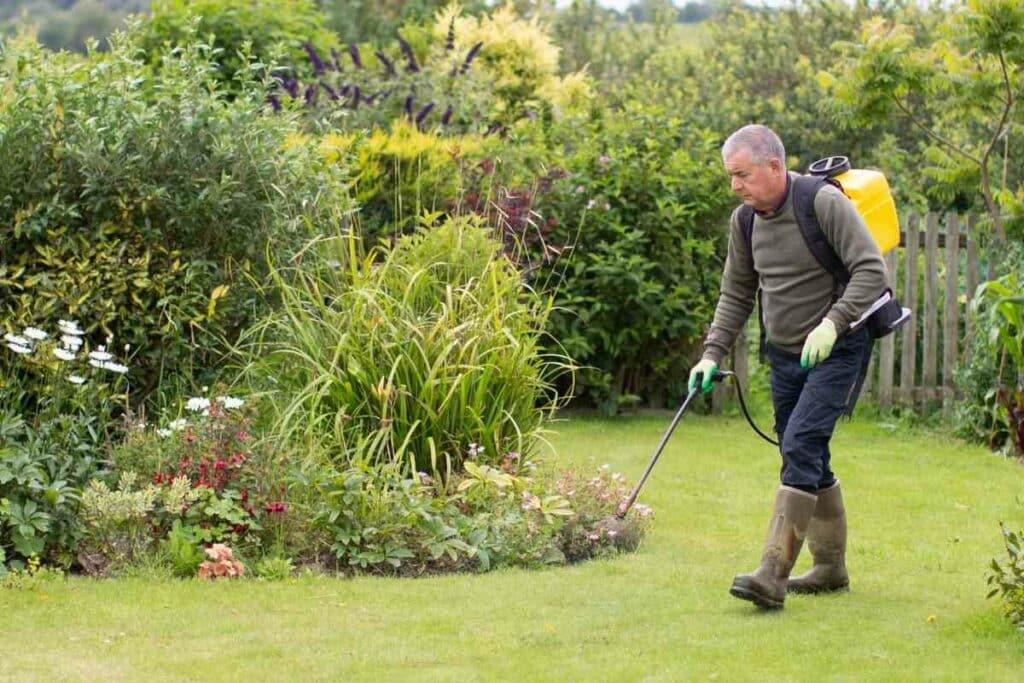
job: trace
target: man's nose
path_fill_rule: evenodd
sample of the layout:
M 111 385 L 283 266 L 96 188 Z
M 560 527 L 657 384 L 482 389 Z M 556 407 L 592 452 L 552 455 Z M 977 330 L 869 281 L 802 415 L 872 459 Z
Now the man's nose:
M 737 192 L 742 188 L 742 184 L 739 178 L 734 175 L 731 179 L 731 187 L 732 191 Z

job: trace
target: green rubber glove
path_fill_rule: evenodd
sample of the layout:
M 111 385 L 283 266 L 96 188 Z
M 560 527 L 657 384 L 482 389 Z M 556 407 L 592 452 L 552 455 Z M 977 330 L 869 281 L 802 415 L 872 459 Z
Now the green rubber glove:
M 719 366 L 714 361 L 703 359 L 690 370 L 688 387 L 688 391 L 692 392 L 699 382 L 702 393 L 706 393 L 712 390 L 714 377 Z
M 811 331 L 806 340 L 801 353 L 801 367 L 806 369 L 815 367 L 819 363 L 825 360 L 830 354 L 837 337 L 837 331 L 833 322 L 826 317 Z

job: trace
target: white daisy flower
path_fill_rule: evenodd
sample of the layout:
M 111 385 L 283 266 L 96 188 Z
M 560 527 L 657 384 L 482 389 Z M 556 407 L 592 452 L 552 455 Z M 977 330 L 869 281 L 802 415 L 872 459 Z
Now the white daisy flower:
M 75 359 L 75 354 L 71 351 L 64 348 L 53 348 L 53 355 L 62 360 L 66 361 L 70 361 Z
M 192 397 L 187 402 L 185 408 L 190 411 L 197 412 L 208 409 L 210 404 L 210 399 L 199 397 Z
M 103 364 L 104 369 L 113 372 L 117 374 L 126 374 L 129 370 L 128 366 L 119 363 L 113 362 L 107 362 Z
M 84 331 L 79 328 L 77 321 L 64 320 L 62 319 L 58 321 L 58 327 L 63 334 L 80 336 L 84 335 Z
M 167 438 L 171 435 L 172 431 L 169 429 L 157 429 L 156 432 L 157 435 L 162 438 Z
M 94 360 L 103 362 L 111 360 L 115 357 L 105 350 L 105 346 L 98 346 L 97 349 L 89 353 L 89 358 Z
M 87 363 L 91 366 L 102 369 L 105 365 L 104 361 L 94 359 L 90 359 Z
M 81 385 L 85 383 L 86 379 L 76 374 L 72 374 L 67 376 L 68 381 L 72 383 L 77 385 Z
M 32 349 L 28 347 L 19 345 L 8 341 L 7 346 L 8 348 L 13 351 L 20 354 L 32 354 Z
M 171 430 L 175 431 L 183 429 L 187 424 L 187 420 L 184 418 L 179 418 L 169 423 L 168 428 Z
M 217 396 L 217 401 L 221 403 L 225 409 L 229 410 L 239 408 L 245 404 L 243 399 L 226 396 Z
M 17 344 L 15 345 L 30 347 L 32 344 L 31 340 L 19 335 L 8 333 L 4 335 L 4 340 L 12 344 Z
M 45 340 L 49 335 L 44 331 L 35 327 L 30 326 L 25 328 L 23 332 L 24 336 L 35 341 Z
M 69 334 L 65 334 L 61 336 L 62 343 L 68 348 L 77 351 L 83 344 L 82 338 Z

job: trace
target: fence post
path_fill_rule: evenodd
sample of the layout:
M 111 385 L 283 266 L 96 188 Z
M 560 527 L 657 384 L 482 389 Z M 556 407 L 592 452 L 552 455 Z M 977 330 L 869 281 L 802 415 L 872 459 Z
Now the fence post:
M 937 352 L 938 334 L 938 252 L 939 218 L 938 214 L 931 212 L 927 215 L 925 243 L 925 274 L 923 337 L 922 381 L 921 403 L 926 409 L 928 402 L 935 398 L 938 383 L 937 376 L 938 356 Z
M 959 216 L 954 213 L 946 216 L 946 254 L 945 293 L 942 348 L 943 352 L 943 386 L 941 394 L 944 410 L 951 409 L 954 396 L 954 372 L 958 360 L 959 314 L 959 241 L 960 233 Z
M 970 313 L 970 309 L 973 298 L 980 281 L 979 260 L 979 247 L 976 235 L 977 225 L 977 215 L 969 214 L 967 218 L 967 267 L 966 276 L 965 339 L 971 339 L 973 323 Z M 965 350 L 964 362 L 970 361 L 968 357 L 970 346 L 968 345 Z
M 916 351 L 917 321 L 920 313 L 917 293 L 919 226 L 919 215 L 911 214 L 908 218 L 905 236 L 904 262 L 905 266 L 904 289 L 901 300 L 914 311 L 901 333 L 901 339 L 900 402 L 912 406 L 915 399 Z

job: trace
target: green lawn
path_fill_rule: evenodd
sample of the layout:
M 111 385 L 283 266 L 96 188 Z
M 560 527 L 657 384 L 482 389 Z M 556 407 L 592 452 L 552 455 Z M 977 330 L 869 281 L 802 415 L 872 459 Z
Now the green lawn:
M 999 614 L 995 601 L 986 601 L 985 566 L 1001 549 L 998 520 L 1024 526 L 1024 508 L 1013 499 L 1024 491 L 1024 467 L 944 437 L 900 433 L 865 421 L 842 424 L 834 442 L 835 466 L 844 484 L 849 517 L 851 592 L 837 596 L 791 597 L 783 612 L 763 613 L 727 593 L 734 572 L 752 569 L 759 556 L 777 474 L 777 456 L 737 418 L 686 417 L 640 498 L 656 508 L 656 526 L 637 554 L 573 567 L 410 580 L 305 578 L 287 583 L 224 583 L 73 580 L 37 591 L 0 591 L 4 630 L 0 643 L 0 679 L 65 680 L 637 680 L 840 680 L 859 681 L 952 680 L 1019 681 L 1024 667 L 1024 641 Z M 670 415 L 660 414 L 609 421 L 577 418 L 559 425 L 554 442 L 563 460 L 610 464 L 633 479 L 639 476 Z

